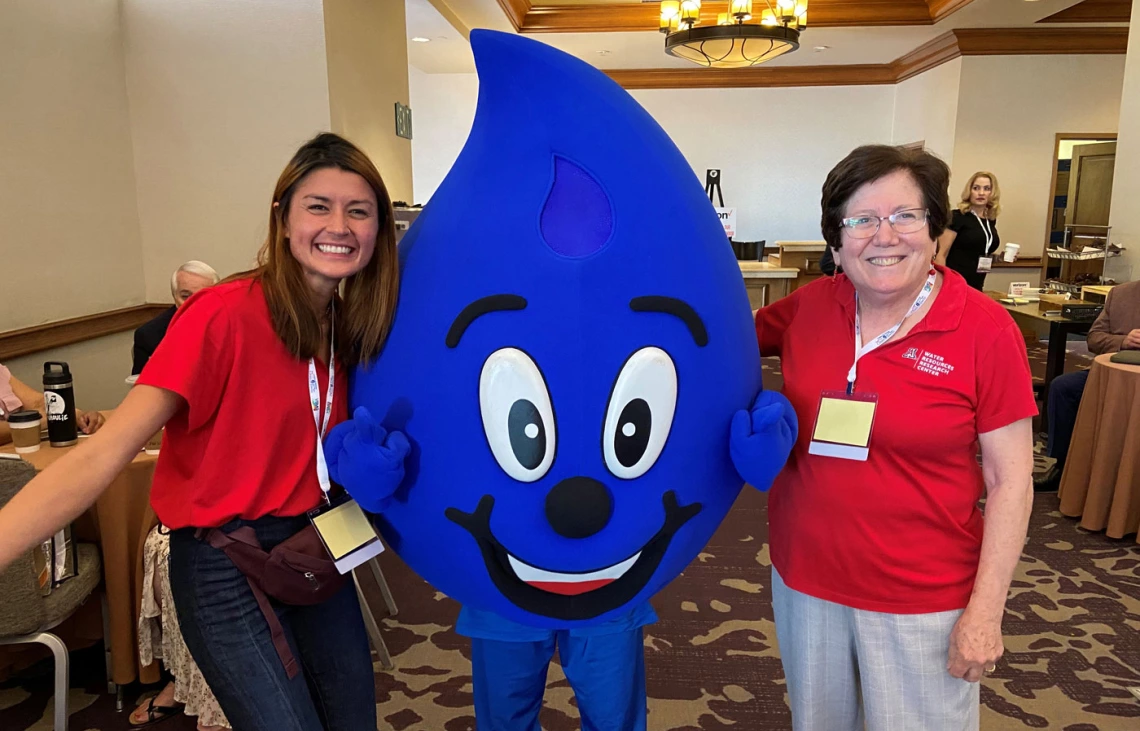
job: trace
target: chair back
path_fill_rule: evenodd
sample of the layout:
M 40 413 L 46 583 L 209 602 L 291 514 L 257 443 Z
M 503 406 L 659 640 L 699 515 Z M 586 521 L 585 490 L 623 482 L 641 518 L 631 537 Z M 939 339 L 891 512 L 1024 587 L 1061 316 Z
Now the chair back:
M 44 600 L 39 591 L 32 552 L 28 551 L 17 559 L 6 569 L 0 572 L 0 638 L 21 636 L 38 631 L 46 620 L 46 612 Z M 36 475 L 34 467 L 25 461 L 0 459 L 0 510 Z

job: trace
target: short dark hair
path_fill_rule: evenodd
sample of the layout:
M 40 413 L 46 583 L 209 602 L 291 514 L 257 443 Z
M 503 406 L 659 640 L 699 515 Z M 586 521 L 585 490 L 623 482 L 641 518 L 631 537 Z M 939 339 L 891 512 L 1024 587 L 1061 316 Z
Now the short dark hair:
M 925 151 L 886 145 L 865 145 L 852 151 L 830 171 L 822 188 L 821 205 L 822 209 L 821 226 L 824 239 L 830 248 L 837 249 L 841 246 L 842 221 L 847 203 L 859 188 L 900 170 L 908 172 L 922 192 L 924 206 L 929 213 L 928 225 L 931 238 L 936 241 L 949 223 L 951 210 L 948 193 L 950 171 L 946 163 L 936 156 Z

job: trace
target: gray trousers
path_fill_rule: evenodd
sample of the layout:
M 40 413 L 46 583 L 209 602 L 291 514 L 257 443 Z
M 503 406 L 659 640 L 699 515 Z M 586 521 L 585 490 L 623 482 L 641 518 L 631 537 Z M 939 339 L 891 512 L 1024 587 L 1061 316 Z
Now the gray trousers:
M 890 614 L 859 610 L 806 595 L 786 586 L 773 566 L 772 589 L 777 638 L 786 679 L 794 731 L 976 731 L 979 727 L 979 685 L 952 677 L 947 670 L 949 636 L 962 610 L 923 614 Z

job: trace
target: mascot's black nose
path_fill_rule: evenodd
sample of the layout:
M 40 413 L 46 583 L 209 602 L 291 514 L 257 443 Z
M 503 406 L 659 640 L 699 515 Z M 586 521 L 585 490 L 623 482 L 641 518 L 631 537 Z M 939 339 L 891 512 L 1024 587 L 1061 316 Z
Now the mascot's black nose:
M 609 492 L 605 485 L 589 477 L 572 477 L 560 481 L 548 494 L 545 508 L 547 520 L 555 531 L 561 536 L 574 539 L 587 538 L 601 531 L 608 523 L 612 515 L 612 500 Z

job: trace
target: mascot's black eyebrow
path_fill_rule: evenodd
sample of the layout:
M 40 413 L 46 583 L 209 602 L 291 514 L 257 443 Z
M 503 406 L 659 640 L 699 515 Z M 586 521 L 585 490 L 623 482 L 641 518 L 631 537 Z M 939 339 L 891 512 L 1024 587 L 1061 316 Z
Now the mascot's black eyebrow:
M 680 299 L 662 296 L 644 296 L 631 299 L 630 306 L 633 311 L 640 312 L 656 312 L 674 315 L 683 321 L 688 328 L 696 344 L 700 347 L 706 346 L 708 342 L 708 334 L 702 320 L 695 310 L 688 304 Z
M 445 342 L 448 348 L 456 348 L 462 336 L 471 323 L 480 316 L 497 311 L 514 311 L 526 309 L 527 300 L 519 295 L 499 294 L 481 298 L 466 306 L 455 319 L 448 331 Z

